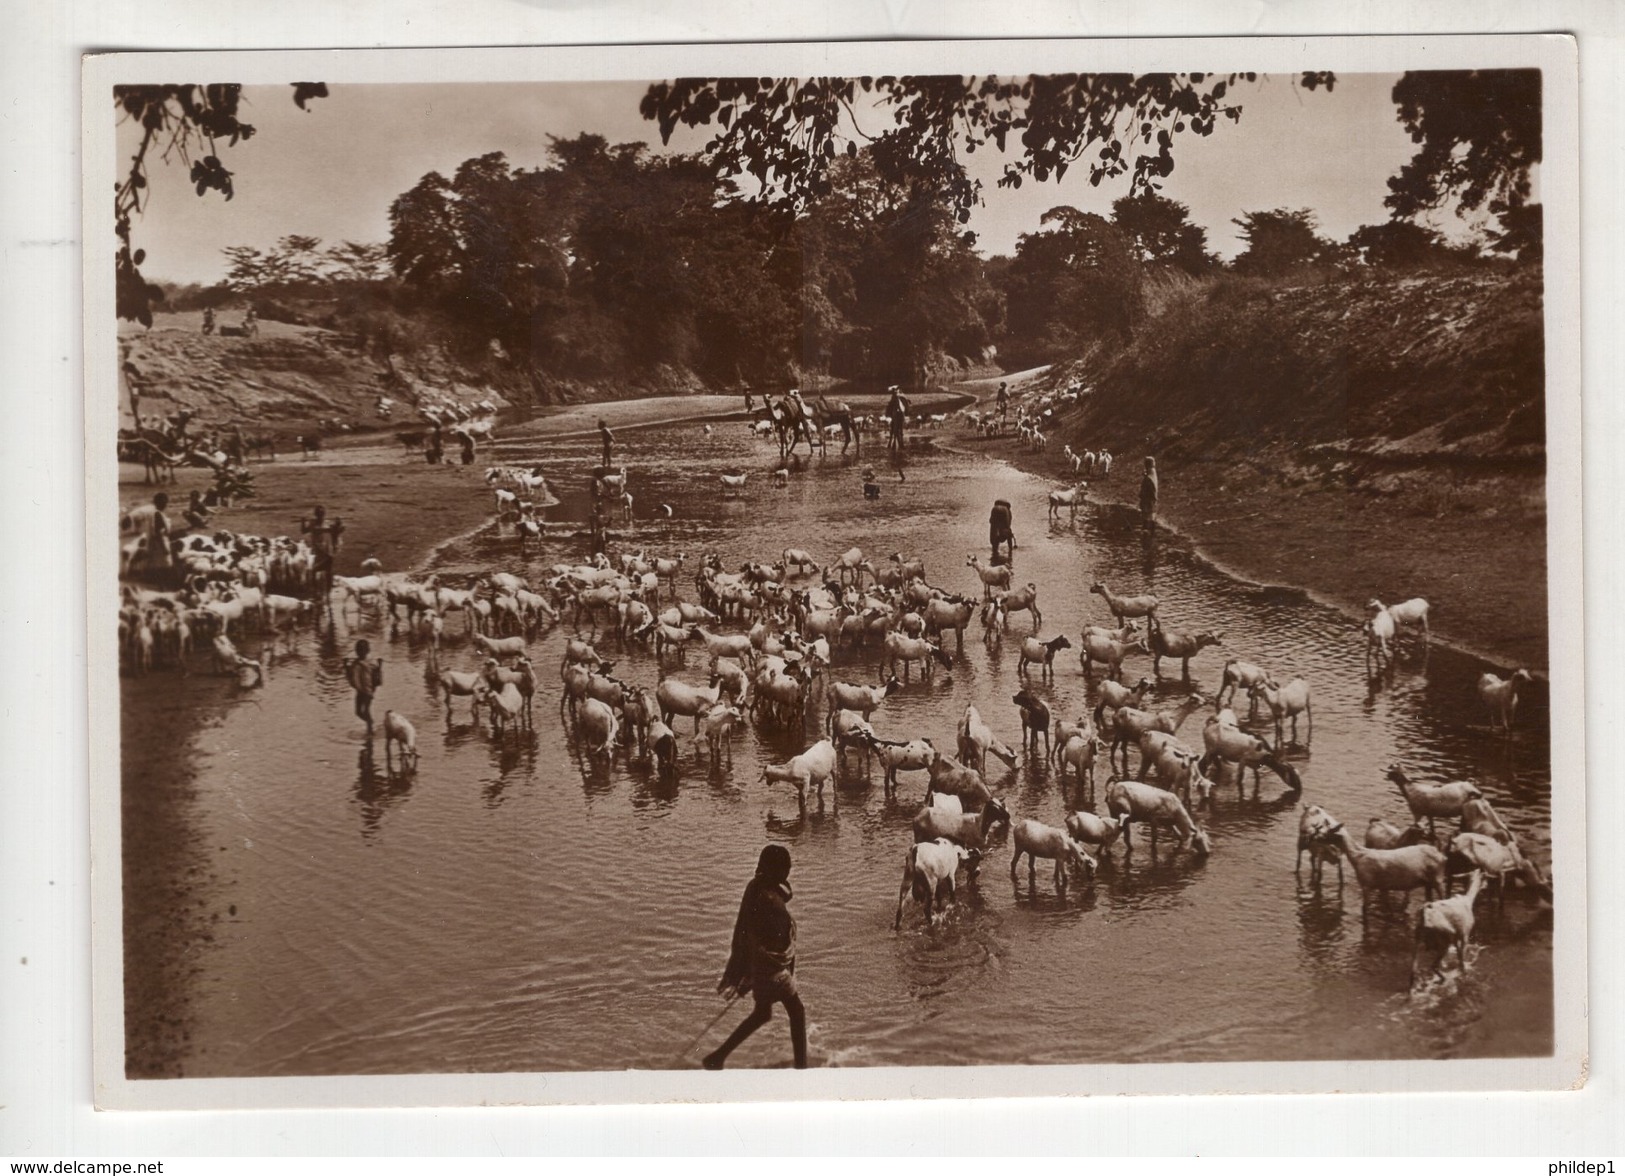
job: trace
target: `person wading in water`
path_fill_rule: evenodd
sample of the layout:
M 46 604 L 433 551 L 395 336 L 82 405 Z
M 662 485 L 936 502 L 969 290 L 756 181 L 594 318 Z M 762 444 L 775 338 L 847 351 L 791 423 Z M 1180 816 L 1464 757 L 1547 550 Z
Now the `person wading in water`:
M 313 556 L 313 571 L 321 592 L 330 595 L 333 585 L 333 562 L 344 527 L 342 521 L 336 517 L 330 524 L 325 520 L 325 506 L 318 505 L 313 508 L 313 516 L 300 520 L 301 532 L 308 536 Z
M 614 436 L 604 419 L 600 418 L 598 422 L 598 430 L 602 444 L 602 464 L 607 470 L 610 466 L 614 442 Z
M 1142 479 L 1139 498 L 1143 524 L 1146 529 L 1153 529 L 1155 525 L 1155 516 L 1160 487 L 1154 456 L 1147 456 L 1144 460 L 1145 469 Z
M 782 845 L 770 844 L 762 849 L 754 878 L 747 884 L 736 921 L 730 957 L 716 990 L 732 997 L 748 993 L 754 997 L 755 1008 L 719 1048 L 702 1059 L 704 1069 L 721 1070 L 727 1055 L 772 1018 L 772 1005 L 782 1003 L 789 1017 L 795 1068 L 807 1068 L 806 1025 L 805 1012 L 794 977 L 796 925 L 787 905 L 793 895 L 788 880 L 791 867 L 790 852 Z
M 899 386 L 893 385 L 889 390 L 891 394 L 885 413 L 890 422 L 890 430 L 887 448 L 901 454 L 905 446 L 904 424 L 910 401 L 903 395 Z
M 997 499 L 989 517 L 989 538 L 991 550 L 991 562 L 996 565 L 1013 561 L 1013 552 L 1015 545 L 1015 539 L 1013 533 L 1013 517 L 1011 504 L 1007 500 Z M 1001 547 L 1005 551 L 1001 555 Z
M 374 694 L 382 682 L 382 659 L 370 659 L 370 643 L 364 639 L 357 641 L 353 657 L 345 660 L 345 675 L 355 693 L 354 708 L 356 716 L 365 722 L 369 741 L 373 731 L 371 705 Z

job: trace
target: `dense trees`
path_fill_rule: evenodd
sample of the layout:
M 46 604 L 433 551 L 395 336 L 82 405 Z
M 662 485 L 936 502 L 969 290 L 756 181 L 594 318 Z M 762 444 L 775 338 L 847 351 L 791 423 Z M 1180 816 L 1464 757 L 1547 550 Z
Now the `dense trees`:
M 1247 247 L 1234 261 L 1233 268 L 1240 273 L 1256 276 L 1279 276 L 1326 258 L 1331 243 L 1318 235 L 1315 216 L 1310 209 L 1279 209 L 1250 212 L 1234 220 Z
M 1204 273 L 1218 265 L 1217 258 L 1207 252 L 1206 230 L 1190 221 L 1188 206 L 1150 191 L 1121 197 L 1112 203 L 1112 220 L 1127 237 L 1140 261 L 1152 265 L 1169 265 L 1191 275 Z
M 1133 239 L 1118 225 L 1098 215 L 1066 206 L 1051 209 L 1040 219 L 1045 230 L 1019 237 L 1016 253 L 1004 277 L 1007 308 L 1005 360 L 1020 366 L 1081 354 L 1097 341 L 1116 344 L 1128 341 L 1142 312 L 1142 285 L 1147 269 L 1144 259 L 1137 255 Z
M 797 213 L 737 198 L 701 159 L 651 155 L 642 144 L 612 145 L 596 135 L 553 141 L 546 167 L 514 171 L 499 154 L 466 161 L 451 180 L 433 172 L 393 203 L 388 256 L 408 301 L 435 314 L 469 350 L 496 339 L 508 356 L 559 375 L 594 378 L 665 365 L 689 369 L 714 382 L 779 382 L 817 371 L 853 378 L 912 380 L 943 355 L 977 356 L 990 344 L 1000 305 L 946 201 L 923 186 L 889 182 L 866 151 L 839 162 L 830 192 Z
M 651 158 L 642 144 L 612 145 L 597 135 L 552 141 L 548 167 L 516 170 L 498 153 L 466 161 L 451 180 L 432 172 L 392 204 L 388 260 L 403 284 L 407 302 L 435 314 L 462 347 L 479 350 L 495 339 L 509 357 L 559 374 L 590 378 L 663 364 L 689 367 L 721 380 L 782 369 L 795 319 L 782 291 L 770 278 L 773 241 L 767 225 L 741 205 L 720 201 L 710 171 L 686 157 Z
M 1400 120 L 1420 150 L 1389 182 L 1388 207 L 1399 217 L 1410 217 L 1455 199 L 1463 210 L 1484 208 L 1498 216 L 1526 205 L 1531 194 L 1531 169 L 1542 161 L 1541 72 L 1535 69 L 1496 70 L 1414 71 L 1405 74 L 1391 92 Z
M 1535 69 L 1500 70 L 1414 71 L 1405 74 L 1391 92 L 1400 120 L 1419 148 L 1415 156 L 1391 179 L 1386 203 L 1396 218 L 1407 218 L 1454 203 L 1459 214 L 1483 209 L 1496 217 L 1500 228 L 1492 234 L 1491 247 L 1530 262 L 1541 257 L 1541 216 L 1539 204 L 1531 204 L 1532 172 L 1543 159 L 1541 73 Z
M 391 203 L 388 246 L 286 235 L 271 249 L 229 248 L 229 289 L 266 298 L 314 286 L 347 288 L 319 316 L 325 322 L 348 305 L 390 327 L 356 333 L 394 346 L 434 340 L 466 355 L 495 355 L 539 373 L 599 382 L 670 366 L 719 386 L 828 377 L 912 383 L 952 361 L 1040 362 L 1129 341 L 1173 290 L 1225 268 L 1185 206 L 1158 192 L 1181 134 L 1206 135 L 1243 115 L 1238 99 L 1255 75 L 1188 74 L 998 78 L 690 79 L 650 86 L 641 108 L 667 138 L 680 124 L 716 129 L 700 155 L 669 155 L 587 134 L 553 140 L 541 167 L 516 168 L 499 152 L 467 159 L 449 176 L 433 171 Z M 1452 246 L 1415 219 L 1435 208 L 1481 209 L 1498 219 L 1480 245 L 1527 261 L 1539 255 L 1541 220 L 1529 173 L 1541 160 L 1538 73 L 1408 73 L 1393 89 L 1398 117 L 1420 148 L 1389 184 L 1390 222 L 1362 227 L 1343 243 L 1323 238 L 1311 209 L 1253 209 L 1236 218 L 1245 248 L 1228 269 L 1272 282 L 1370 269 L 1483 263 L 1476 246 Z M 254 133 L 237 119 L 237 86 L 121 88 L 119 108 L 145 128 L 135 165 L 119 192 L 121 314 L 141 318 L 152 298 L 127 237 L 146 182 L 143 161 L 152 143 L 193 145 L 195 188 L 231 198 L 233 180 L 214 150 Z M 965 154 L 1009 147 L 1000 185 L 1058 179 L 1076 165 L 1096 184 L 1116 176 L 1131 181 L 1106 214 L 1053 207 L 1007 258 L 980 258 L 964 225 L 981 193 L 961 165 Z M 1331 75 L 1305 72 L 1292 82 L 1308 92 L 1334 85 Z M 295 86 L 301 106 L 321 88 Z

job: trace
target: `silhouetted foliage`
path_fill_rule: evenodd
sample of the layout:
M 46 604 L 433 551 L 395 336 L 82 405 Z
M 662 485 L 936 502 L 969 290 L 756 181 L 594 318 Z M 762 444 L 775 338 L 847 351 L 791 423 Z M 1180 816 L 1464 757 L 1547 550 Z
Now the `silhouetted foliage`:
M 1054 360 L 1081 353 L 1100 340 L 1114 345 L 1130 339 L 1143 310 L 1142 289 L 1145 267 L 1126 232 L 1099 215 L 1063 206 L 1048 210 L 1040 220 L 1048 229 L 1019 237 L 1016 254 L 1004 276 L 1007 326 L 1002 358 L 1018 366 Z
M 1525 206 L 1531 191 L 1530 169 L 1542 160 L 1541 71 L 1533 69 L 1504 70 L 1408 71 L 1392 89 L 1399 119 L 1421 149 L 1389 182 L 1390 193 L 1385 202 L 1397 217 L 1411 217 L 1455 199 L 1466 212 L 1483 208 L 1498 216 Z
M 1247 247 L 1232 263 L 1236 272 L 1253 276 L 1275 276 L 1327 259 L 1332 245 L 1318 235 L 1314 213 L 1308 209 L 1291 210 L 1280 208 L 1269 211 L 1249 212 L 1231 222 L 1239 226 Z
M 1452 245 L 1440 233 L 1409 221 L 1393 220 L 1379 224 L 1362 226 L 1350 235 L 1346 244 L 1353 260 L 1375 268 L 1396 269 L 1445 266 L 1469 266 L 1483 263 L 1478 246 L 1472 243 Z
M 140 126 L 142 135 L 127 172 L 115 190 L 115 230 L 121 244 L 116 254 L 116 312 L 118 317 L 152 326 L 152 303 L 163 298 L 163 289 L 145 280 L 139 271 L 147 256 L 132 244 L 132 219 L 143 208 L 149 181 L 147 164 L 150 151 L 157 146 L 165 163 L 172 154 L 190 167 L 190 178 L 198 196 L 217 190 L 229 201 L 234 194 L 232 176 L 217 156 L 222 139 L 229 146 L 254 136 L 255 128 L 237 119 L 242 87 L 235 83 L 114 86 L 114 108 Z M 294 102 L 303 110 L 311 99 L 328 95 L 325 83 L 292 83 Z
M 837 78 L 688 78 L 651 85 L 641 103 L 643 117 L 657 122 L 665 143 L 678 125 L 719 127 L 703 150 L 722 178 L 755 177 L 756 198 L 801 209 L 833 192 L 830 168 L 838 157 L 856 155 L 859 138 L 868 141 L 878 172 L 893 182 L 919 183 L 938 193 L 961 224 L 979 200 L 980 183 L 967 175 L 960 157 L 992 146 L 1003 152 L 1014 138 L 1021 152 L 1005 166 L 998 185 L 1019 188 L 1025 178 L 1059 181 L 1073 165 L 1086 160 L 1092 185 L 1129 173 L 1136 193 L 1152 189 L 1174 170 L 1173 142 L 1180 134 L 1210 135 L 1222 119 L 1238 122 L 1243 112 L 1234 95 L 1241 85 L 1257 82 L 1257 74 L 1055 74 L 1020 78 L 936 76 Z M 1334 74 L 1305 71 L 1296 82 L 1309 91 L 1334 88 Z M 886 123 L 873 137 L 862 128 L 866 119 Z
M 943 355 L 975 360 L 987 350 L 1003 307 L 946 202 L 925 186 L 891 182 L 867 151 L 837 162 L 830 194 L 797 214 L 742 199 L 696 156 L 653 156 L 640 144 L 612 145 L 597 135 L 552 141 L 547 167 L 513 171 L 499 155 L 467 161 L 451 181 L 432 173 L 393 203 L 389 258 L 409 297 L 432 309 L 470 351 L 497 339 L 507 355 L 557 375 L 593 379 L 668 365 L 696 372 L 715 383 L 788 381 L 804 371 L 914 382 Z
M 1502 213 L 1500 218 L 1501 230 L 1491 236 L 1491 247 L 1498 252 L 1512 254 L 1520 262 L 1540 262 L 1543 257 L 1543 209 L 1540 203 L 1519 205 Z
M 1113 222 L 1123 231 L 1141 261 L 1156 265 L 1170 265 L 1194 276 L 1213 269 L 1217 259 L 1207 251 L 1206 231 L 1189 220 L 1188 206 L 1153 192 L 1122 196 L 1112 203 Z

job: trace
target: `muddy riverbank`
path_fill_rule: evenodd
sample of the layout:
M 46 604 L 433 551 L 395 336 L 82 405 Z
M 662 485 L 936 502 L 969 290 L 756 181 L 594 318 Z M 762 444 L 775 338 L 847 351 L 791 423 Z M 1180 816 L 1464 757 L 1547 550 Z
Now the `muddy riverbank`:
M 1370 598 L 1390 603 L 1420 595 L 1433 603 L 1432 624 L 1436 635 L 1505 669 L 1522 665 L 1543 676 L 1549 666 L 1544 473 L 1531 470 L 1463 478 L 1460 472 L 1441 468 L 1386 495 L 1344 488 L 1300 474 L 1292 453 L 1278 445 L 1244 460 L 1194 461 L 1178 455 L 1159 454 L 1159 522 L 1200 555 L 1230 574 L 1258 584 L 1299 588 L 1359 619 Z M 1062 485 L 1074 481 L 1056 438 L 1042 454 L 1029 451 L 1015 436 L 988 440 L 967 432 L 949 441 L 972 451 L 992 453 Z M 1137 510 L 1143 452 L 1117 452 L 1112 475 L 1089 483 L 1089 499 Z M 989 400 L 989 380 L 957 386 Z

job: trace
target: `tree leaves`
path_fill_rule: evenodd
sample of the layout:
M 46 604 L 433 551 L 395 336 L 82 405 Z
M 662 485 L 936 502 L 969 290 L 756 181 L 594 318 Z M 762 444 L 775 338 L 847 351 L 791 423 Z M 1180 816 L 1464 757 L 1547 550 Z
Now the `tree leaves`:
M 1501 218 L 1525 205 L 1531 193 L 1530 172 L 1542 159 L 1540 71 L 1532 69 L 1464 71 L 1410 71 L 1392 89 L 1400 121 L 1420 149 L 1389 183 L 1390 193 L 1385 202 L 1397 218 L 1407 218 L 1455 199 L 1459 213 L 1484 208 Z
M 1280 209 L 1250 212 L 1232 222 L 1240 228 L 1242 238 L 1248 242 L 1248 248 L 1234 260 L 1233 266 L 1238 273 L 1268 276 L 1284 274 L 1320 259 L 1335 246 L 1318 235 L 1316 218 L 1310 209 Z
M 644 117 L 657 122 L 664 143 L 679 125 L 709 124 L 714 113 L 723 129 L 704 149 L 720 178 L 752 177 L 757 200 L 801 210 L 828 191 L 827 168 L 839 156 L 852 157 L 858 136 L 870 141 L 878 166 L 893 180 L 922 185 L 963 211 L 980 201 L 980 184 L 967 175 L 960 158 L 990 144 L 1005 152 L 1013 132 L 1020 142 L 1021 158 L 1008 161 L 997 183 L 1018 189 L 1026 176 L 1042 182 L 1060 178 L 1071 164 L 1091 153 L 1090 183 L 1129 174 L 1135 191 L 1149 190 L 1173 171 L 1173 138 L 1185 132 L 1210 136 L 1220 116 L 1238 122 L 1241 108 L 1228 100 L 1237 85 L 1256 81 L 1256 75 L 1190 73 L 1135 76 L 1126 74 L 1040 75 L 1014 80 L 995 77 L 911 76 L 857 79 L 862 92 L 875 94 L 876 117 L 884 123 L 877 136 L 867 134 L 850 104 L 855 93 L 851 78 L 688 78 L 651 85 L 639 106 Z M 1157 133 L 1157 152 L 1130 156 L 1122 144 L 1117 123 L 1126 113 L 1144 143 Z M 1301 82 L 1307 89 L 1332 88 L 1332 74 L 1305 73 Z
M 226 170 L 216 156 L 209 155 L 192 163 L 191 178 L 198 196 L 202 196 L 211 189 L 220 191 L 228 201 L 233 197 L 233 190 L 231 181 L 232 173 Z
M 1000 276 L 1006 299 L 1006 341 L 1001 346 L 1007 360 L 1021 364 L 1075 356 L 1102 339 L 1124 341 L 1131 336 L 1143 312 L 1142 284 L 1145 268 L 1130 238 L 1119 226 L 1098 215 L 1059 205 L 1041 216 L 1042 231 L 1019 237 L 1015 257 Z
M 1121 197 L 1112 203 L 1113 221 L 1126 236 L 1136 256 L 1149 265 L 1172 265 L 1194 276 L 1214 268 L 1215 260 L 1207 253 L 1206 230 L 1190 221 L 1188 206 L 1151 192 Z
M 152 326 L 151 303 L 163 295 L 142 279 L 138 267 L 145 262 L 145 252 L 131 249 L 132 221 L 141 210 L 149 182 L 146 167 L 149 151 L 158 144 L 166 161 L 172 151 L 189 167 L 189 180 L 199 198 L 214 190 L 230 201 L 234 195 L 232 175 L 215 153 L 220 140 L 230 147 L 253 137 L 256 129 L 237 118 L 242 86 L 234 83 L 114 86 L 114 109 L 142 128 L 142 137 L 125 177 L 115 188 L 115 232 L 122 244 L 116 255 L 116 305 L 118 317 Z M 293 99 L 303 110 L 311 99 L 328 96 L 324 83 L 293 83 Z M 191 155 L 206 148 L 196 160 Z

